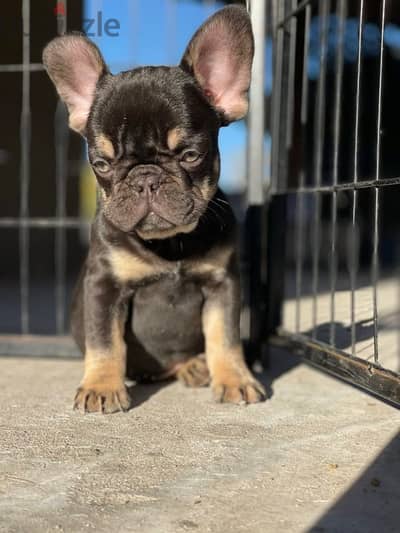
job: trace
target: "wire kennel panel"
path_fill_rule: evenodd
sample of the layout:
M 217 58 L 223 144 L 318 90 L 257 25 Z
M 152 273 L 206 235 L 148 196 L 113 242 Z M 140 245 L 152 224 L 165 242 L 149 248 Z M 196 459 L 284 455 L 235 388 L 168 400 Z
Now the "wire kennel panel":
M 67 356 L 78 356 L 78 352 L 68 333 L 68 310 L 74 280 L 86 250 L 85 236 L 89 227 L 89 219 L 80 216 L 79 207 L 80 170 L 84 156 L 83 145 L 75 135 L 69 133 L 66 107 L 58 101 L 53 118 L 46 107 L 46 94 L 50 95 L 48 105 L 54 105 L 55 91 L 40 62 L 43 46 L 56 35 L 65 33 L 69 29 L 83 28 L 86 15 L 99 15 L 99 10 L 106 9 L 101 2 L 79 0 L 72 2 L 54 0 L 39 8 L 31 0 L 21 0 L 6 8 L 3 17 L 10 22 L 13 32 L 3 35 L 9 42 L 9 46 L 3 48 L 0 63 L 0 75 L 3 80 L 18 76 L 10 86 L 15 95 L 15 106 L 8 113 L 8 124 L 19 124 L 19 131 L 9 135 L 18 147 L 10 151 L 12 159 L 19 162 L 7 170 L 9 181 L 13 183 L 14 201 L 7 204 L 5 200 L 1 203 L 0 234 L 7 251 L 0 263 L 0 310 L 1 314 L 0 355 Z M 169 57 L 177 52 L 178 21 L 179 0 L 167 0 L 165 4 L 165 34 Z M 213 0 L 200 0 L 192 5 L 193 14 L 201 12 L 206 18 L 223 5 Z M 135 2 L 135 6 L 125 5 L 129 11 L 129 23 L 141 26 L 139 4 Z M 39 124 L 48 137 L 46 148 L 37 153 Z M 45 210 L 37 207 L 39 195 L 48 198 Z M 47 166 L 47 181 L 40 175 L 42 162 Z M 0 139 L 0 171 L 2 166 L 3 148 L 4 137 Z M 249 158 L 260 157 L 260 148 Z M 137 53 L 139 45 L 135 39 L 134 47 Z M 186 33 L 187 28 L 180 27 L 181 33 Z M 250 9 L 250 2 L 242 2 Z M 95 24 L 90 30 L 99 30 Z M 42 156 L 46 161 L 38 161 Z
M 357 2 L 321 0 L 313 1 L 286 0 L 273 2 L 274 84 L 271 113 L 272 157 L 272 180 L 268 199 L 270 236 L 268 247 L 269 280 L 266 285 L 265 300 L 271 304 L 266 315 L 266 332 L 273 335 L 272 342 L 289 347 L 319 367 L 400 405 L 400 356 L 399 333 L 400 301 L 399 280 L 400 254 L 390 263 L 384 258 L 389 232 L 398 229 L 398 212 L 394 209 L 385 225 L 381 225 L 382 214 L 389 197 L 400 193 L 400 178 L 387 170 L 396 156 L 385 151 L 384 123 L 389 117 L 383 115 L 387 74 L 385 63 L 388 57 L 388 16 L 394 16 L 395 6 L 385 1 L 361 0 Z M 270 239 L 275 227 L 280 234 L 280 239 Z M 371 31 L 375 37 L 371 49 Z
M 68 122 L 65 108 L 59 101 L 54 118 L 54 144 L 49 148 L 50 157 L 54 156 L 55 203 L 54 208 L 55 216 L 35 216 L 31 215 L 32 159 L 32 83 L 36 81 L 32 76 L 44 76 L 44 69 L 41 63 L 31 61 L 32 53 L 32 21 L 36 21 L 30 0 L 21 0 L 21 41 L 22 59 L 21 63 L 0 65 L 0 75 L 4 77 L 17 73 L 21 73 L 21 110 L 19 120 L 19 209 L 14 216 L 1 216 L 0 221 L 0 232 L 15 230 L 18 240 L 18 285 L 13 284 L 7 287 L 7 280 L 3 284 L 2 289 L 4 297 L 2 303 L 2 314 L 6 323 L 11 325 L 11 320 L 7 320 L 7 307 L 16 308 L 19 313 L 19 334 L 1 334 L 0 339 L 0 354 L 5 355 L 35 355 L 50 356 L 56 353 L 66 356 L 76 355 L 77 353 L 70 339 L 66 337 L 66 293 L 67 289 L 66 270 L 66 232 L 71 229 L 81 229 L 88 225 L 80 218 L 67 216 L 66 203 L 66 191 L 69 139 Z M 43 235 L 48 231 L 52 232 L 54 247 L 54 312 L 54 332 L 58 337 L 30 335 L 32 322 L 36 315 L 45 312 L 43 308 L 47 303 L 47 294 L 39 304 L 38 313 L 32 314 L 30 260 L 35 251 L 32 242 L 33 233 Z M 53 9 L 57 7 L 56 2 L 49 10 L 49 14 L 57 29 L 55 33 L 62 34 L 66 32 L 67 18 L 67 1 L 63 0 L 62 5 L 63 9 L 56 13 Z M 35 262 L 40 263 L 40 257 L 35 257 Z M 17 297 L 19 301 L 17 306 L 14 301 Z M 17 329 L 13 323 L 11 329 Z

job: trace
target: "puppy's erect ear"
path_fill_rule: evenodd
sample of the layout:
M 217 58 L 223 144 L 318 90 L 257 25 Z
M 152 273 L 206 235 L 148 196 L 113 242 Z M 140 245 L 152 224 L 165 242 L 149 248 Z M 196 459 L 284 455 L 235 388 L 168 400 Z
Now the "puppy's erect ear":
M 181 61 L 180 66 L 195 77 L 209 101 L 222 113 L 226 122 L 236 121 L 247 114 L 248 104 L 247 93 L 250 85 L 252 60 L 254 52 L 254 44 L 250 19 L 245 9 L 237 5 L 224 8 L 213 15 L 198 29 L 189 44 Z
M 43 63 L 61 98 L 66 103 L 69 113 L 69 124 L 72 129 L 84 135 L 90 109 L 93 102 L 96 85 L 100 77 L 107 72 L 107 68 L 99 50 L 93 43 L 84 36 L 72 34 L 55 38 L 45 47 L 43 54 Z

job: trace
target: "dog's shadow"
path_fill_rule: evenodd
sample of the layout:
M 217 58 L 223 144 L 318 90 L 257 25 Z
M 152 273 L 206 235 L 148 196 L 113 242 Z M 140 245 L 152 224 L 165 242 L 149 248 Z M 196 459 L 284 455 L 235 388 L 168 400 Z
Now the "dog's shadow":
M 135 409 L 150 399 L 153 395 L 157 394 L 160 390 L 172 384 L 178 382 L 174 379 L 167 379 L 163 381 L 151 382 L 144 382 L 146 381 L 135 382 L 129 381 L 127 388 L 131 398 L 131 402 L 129 410 Z
M 157 394 L 160 390 L 175 383 L 178 386 L 185 386 L 174 378 L 170 378 L 163 381 L 153 382 L 139 381 L 141 382 L 129 382 L 127 388 L 131 398 L 131 403 L 128 411 L 135 409 L 147 401 L 153 396 Z M 271 384 L 273 380 L 266 370 L 262 370 L 261 372 L 252 372 L 253 374 L 260 382 L 264 386 L 266 393 L 265 401 L 272 397 L 273 391 Z M 209 389 L 211 394 L 210 385 L 201 388 Z
M 279 353 L 279 349 L 269 350 L 268 358 L 263 366 L 260 361 L 256 361 L 252 366 L 252 373 L 257 380 L 262 384 L 265 390 L 266 394 L 265 400 L 269 400 L 274 394 L 273 384 L 275 380 L 298 365 L 300 361 L 292 356 L 288 356 L 285 352 Z

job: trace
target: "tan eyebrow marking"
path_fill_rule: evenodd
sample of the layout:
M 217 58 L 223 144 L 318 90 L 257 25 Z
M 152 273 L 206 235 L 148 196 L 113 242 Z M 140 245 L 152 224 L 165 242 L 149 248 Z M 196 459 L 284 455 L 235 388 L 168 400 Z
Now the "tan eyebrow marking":
M 101 134 L 96 137 L 96 146 L 98 150 L 102 152 L 103 155 L 111 159 L 115 157 L 115 153 L 113 145 L 111 141 L 106 135 L 102 134 Z
M 179 127 L 176 127 L 168 131 L 167 136 L 167 144 L 169 149 L 172 150 L 176 149 L 179 143 L 182 139 L 185 133 L 183 129 Z

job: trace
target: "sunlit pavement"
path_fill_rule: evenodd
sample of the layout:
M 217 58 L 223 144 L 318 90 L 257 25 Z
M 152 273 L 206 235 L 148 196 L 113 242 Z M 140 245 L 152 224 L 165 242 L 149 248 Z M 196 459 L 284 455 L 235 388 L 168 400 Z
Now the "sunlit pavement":
M 134 408 L 128 413 L 113 415 L 82 415 L 71 411 L 72 399 L 82 371 L 82 361 L 0 358 L 0 531 L 10 532 L 79 531 L 129 531 L 167 533 L 190 531 L 219 533 L 249 531 L 260 533 L 318 531 L 357 532 L 398 531 L 400 514 L 400 411 L 376 399 L 304 365 L 296 365 L 297 360 L 282 353 L 275 353 L 264 381 L 272 387 L 272 396 L 266 403 L 247 407 L 213 404 L 209 389 L 189 390 L 175 382 L 162 386 L 133 386 Z

